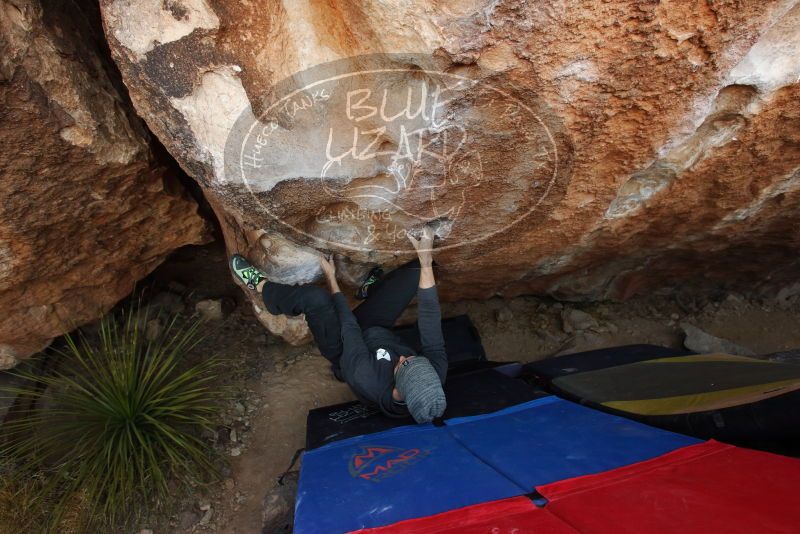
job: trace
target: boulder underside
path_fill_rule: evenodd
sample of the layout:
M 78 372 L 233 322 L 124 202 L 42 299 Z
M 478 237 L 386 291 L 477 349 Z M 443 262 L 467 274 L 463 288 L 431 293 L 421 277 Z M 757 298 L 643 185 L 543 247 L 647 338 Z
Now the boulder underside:
M 316 251 L 337 252 L 341 275 L 353 285 L 377 263 L 389 269 L 412 257 L 405 233 L 433 223 L 439 236 L 440 289 L 445 299 L 538 294 L 567 299 L 620 299 L 666 287 L 691 290 L 723 287 L 745 289 L 779 284 L 798 275 L 800 201 L 800 4 L 795 1 L 734 2 L 645 2 L 614 0 L 591 4 L 566 1 L 416 0 L 409 2 L 314 1 L 100 0 L 106 36 L 137 111 L 189 174 L 199 181 L 221 222 L 229 251 L 247 255 L 277 281 L 300 283 L 319 279 Z M 300 320 L 268 316 L 254 295 L 253 302 L 270 328 L 297 342 L 306 334 Z

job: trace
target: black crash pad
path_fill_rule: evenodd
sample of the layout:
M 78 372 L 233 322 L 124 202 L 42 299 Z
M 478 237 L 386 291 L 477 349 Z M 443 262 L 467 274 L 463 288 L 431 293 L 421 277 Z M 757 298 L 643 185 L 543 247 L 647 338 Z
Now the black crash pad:
M 563 376 L 660 358 L 694 354 L 690 351 L 647 344 L 629 345 L 588 351 L 550 358 L 529 363 L 523 366 L 523 375 L 530 377 L 534 383 L 547 388 L 553 379 Z
M 542 390 L 532 386 L 515 376 L 521 369 L 520 364 L 509 364 L 495 367 L 449 374 L 445 387 L 447 398 L 447 408 L 444 419 L 484 414 L 549 395 Z M 373 433 L 415 423 L 411 418 L 391 418 L 382 414 L 375 408 L 371 408 L 356 401 L 311 410 L 307 414 L 306 450 L 310 450 L 328 443 L 356 436 Z
M 759 400 L 747 389 L 743 390 L 741 403 L 729 392 L 727 401 L 711 409 L 697 409 L 686 412 L 663 413 L 638 411 L 636 405 L 627 410 L 619 401 L 631 400 L 645 403 L 691 394 L 701 399 L 705 390 L 712 395 L 719 388 L 741 385 L 730 380 L 754 380 L 757 384 L 759 377 L 746 371 L 753 366 L 764 372 L 789 364 L 758 360 L 738 362 L 685 362 L 681 359 L 649 370 L 648 361 L 694 355 L 688 351 L 650 345 L 630 345 L 572 354 L 530 363 L 523 366 L 522 376 L 529 382 L 563 398 L 597 409 L 672 431 L 704 439 L 714 439 L 748 447 L 795 455 L 800 453 L 800 390 L 792 390 Z M 775 375 L 770 380 L 795 377 L 797 373 L 781 373 Z M 680 373 L 685 373 L 685 380 L 681 380 Z M 597 389 L 605 387 L 601 395 Z M 732 368 L 726 371 L 723 364 Z M 661 379 L 668 383 L 659 385 Z

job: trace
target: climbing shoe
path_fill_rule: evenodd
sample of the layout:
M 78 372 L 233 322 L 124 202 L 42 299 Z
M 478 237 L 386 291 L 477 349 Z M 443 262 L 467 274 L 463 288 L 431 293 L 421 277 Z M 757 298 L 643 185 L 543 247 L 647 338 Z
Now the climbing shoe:
M 363 300 L 367 298 L 369 293 L 370 287 L 374 285 L 382 278 L 383 274 L 383 269 L 380 267 L 376 267 L 371 270 L 367 276 L 364 281 L 358 289 L 356 293 L 356 299 Z
M 266 279 L 266 275 L 261 271 L 252 265 L 243 257 L 237 254 L 232 256 L 231 261 L 231 267 L 234 273 L 240 281 L 247 285 L 248 288 L 255 289 L 261 281 Z

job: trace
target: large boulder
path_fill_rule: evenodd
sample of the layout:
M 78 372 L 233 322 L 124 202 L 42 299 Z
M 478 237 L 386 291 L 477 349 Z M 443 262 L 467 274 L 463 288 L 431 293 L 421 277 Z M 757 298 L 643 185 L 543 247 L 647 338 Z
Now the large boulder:
M 118 76 L 113 82 L 114 66 L 106 52 L 97 9 L 79 10 L 77 3 L 48 0 L 18 0 L 0 3 L 0 142 L 3 148 L 0 169 L 0 369 L 14 365 L 17 360 L 44 348 L 54 337 L 78 325 L 96 319 L 127 294 L 139 280 L 161 262 L 170 251 L 184 244 L 204 242 L 208 233 L 195 201 L 186 195 L 173 167 L 156 160 L 143 124 L 134 115 Z
M 440 238 L 441 292 L 450 299 L 538 293 L 570 299 L 616 299 L 667 286 L 752 286 L 759 281 L 797 276 L 800 210 L 800 2 L 611 1 L 589 3 L 560 0 L 378 1 L 334 0 L 328 1 L 100 0 L 106 36 L 137 110 L 189 174 L 201 184 L 222 224 L 229 250 L 248 255 L 278 281 L 293 283 L 317 279 L 316 251 L 338 252 L 342 275 L 352 283 L 377 263 L 390 267 L 407 260 L 411 251 L 403 234 L 433 220 Z M 270 318 L 252 297 L 264 320 L 278 330 L 291 329 L 291 320 Z

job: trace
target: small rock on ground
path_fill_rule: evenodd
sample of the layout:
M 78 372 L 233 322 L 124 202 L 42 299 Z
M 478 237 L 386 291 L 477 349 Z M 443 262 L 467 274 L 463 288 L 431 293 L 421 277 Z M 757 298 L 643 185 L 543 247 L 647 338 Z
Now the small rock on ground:
M 562 311 L 561 315 L 563 328 L 564 332 L 569 334 L 597 327 L 598 324 L 595 318 L 591 315 L 580 310 L 568 308 Z
M 163 328 L 159 319 L 157 318 L 148 321 L 145 328 L 145 336 L 148 341 L 153 341 L 159 338 L 163 332 Z
M 202 518 L 200 519 L 199 524 L 202 525 L 208 525 L 210 522 L 213 516 L 213 512 L 214 512 L 213 508 L 209 506 L 208 509 L 206 509 L 204 514 Z
M 208 299 L 206 300 L 202 300 L 196 303 L 195 308 L 196 312 L 205 320 L 212 321 L 216 321 L 224 319 L 223 303 L 221 299 Z
M 294 504 L 297 491 L 298 479 L 298 473 L 294 471 L 286 474 L 283 478 L 283 484 L 278 484 L 267 493 L 262 502 L 262 534 L 270 534 L 284 532 L 292 532 L 293 526 L 293 520 Z
M 792 285 L 783 288 L 777 293 L 776 300 L 779 306 L 783 309 L 789 308 L 800 295 L 800 283 L 796 283 Z
M 737 344 L 732 341 L 714 336 L 689 323 L 683 322 L 680 325 L 686 335 L 684 342 L 684 346 L 688 349 L 698 353 L 722 353 L 745 356 L 755 356 L 754 352 L 747 348 Z
M 513 312 L 509 309 L 504 307 L 496 310 L 495 314 L 495 318 L 497 322 L 510 322 L 513 318 Z

